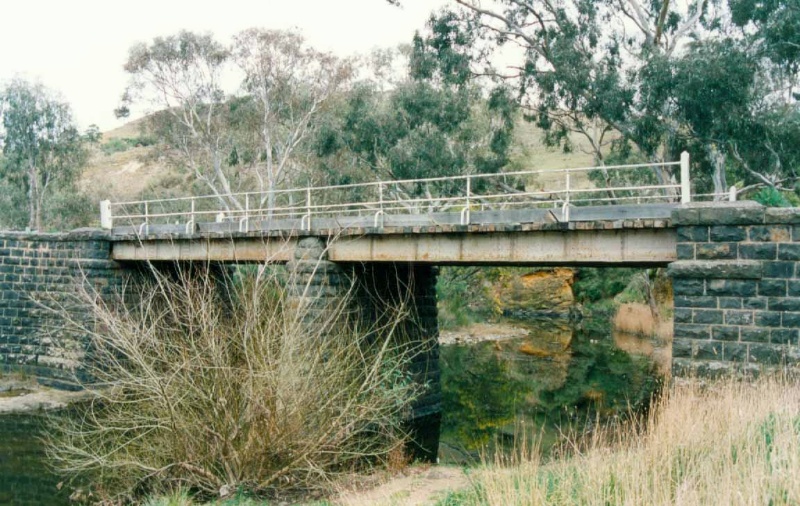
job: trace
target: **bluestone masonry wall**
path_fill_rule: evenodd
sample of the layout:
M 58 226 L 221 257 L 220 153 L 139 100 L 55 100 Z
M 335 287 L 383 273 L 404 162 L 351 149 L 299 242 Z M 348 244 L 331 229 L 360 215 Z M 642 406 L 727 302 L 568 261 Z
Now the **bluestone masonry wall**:
M 113 294 L 122 279 L 122 270 L 118 264 L 110 260 L 110 242 L 102 232 L 95 230 L 78 230 L 70 233 L 48 234 L 0 232 L 0 369 L 6 373 L 20 373 L 34 377 L 41 383 L 67 388 L 76 387 L 75 374 L 80 375 L 80 365 L 86 346 L 86 339 L 65 330 L 64 318 L 42 306 L 54 307 L 62 304 L 75 318 L 91 318 L 91 313 L 86 305 L 77 304 L 74 295 L 79 283 L 87 282 L 100 297 Z
M 677 230 L 677 261 L 670 265 L 669 271 L 673 279 L 675 313 L 674 319 L 673 369 L 677 375 L 692 373 L 711 375 L 722 372 L 760 369 L 764 367 L 793 366 L 800 363 L 799 333 L 800 325 L 800 209 L 767 208 L 751 202 L 696 204 L 675 211 L 671 219 Z

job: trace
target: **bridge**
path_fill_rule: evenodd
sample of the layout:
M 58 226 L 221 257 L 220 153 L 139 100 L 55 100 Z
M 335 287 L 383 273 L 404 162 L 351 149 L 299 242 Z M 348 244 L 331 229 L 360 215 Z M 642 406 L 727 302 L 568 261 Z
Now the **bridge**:
M 401 300 L 410 302 L 405 333 L 425 348 L 410 367 L 414 378 L 429 387 L 412 411 L 424 455 L 435 455 L 440 411 L 435 277 L 439 265 L 525 265 L 666 266 L 673 278 L 674 308 L 673 370 L 678 375 L 689 371 L 705 374 L 800 363 L 800 209 L 768 209 L 751 202 L 695 202 L 710 197 L 691 193 L 688 155 L 678 163 L 616 166 L 381 182 L 236 194 L 100 204 L 102 229 L 60 234 L 0 233 L 0 362 L 3 370 L 22 371 L 44 382 L 69 387 L 81 360 L 81 336 L 74 337 L 69 345 L 51 337 L 59 323 L 43 315 L 35 300 L 45 294 L 67 294 L 77 279 L 94 287 L 100 297 L 112 297 L 146 261 L 157 269 L 175 262 L 212 264 L 281 262 L 289 264 L 291 301 L 316 311 L 349 293 L 366 318 L 378 318 L 388 305 Z M 546 177 L 554 186 L 545 191 L 537 181 Z
M 547 171 L 530 171 L 300 188 L 294 189 L 114 203 L 105 200 L 101 205 L 101 223 L 113 236 L 113 258 L 122 261 L 206 260 L 244 262 L 288 262 L 299 238 L 312 236 L 326 239 L 329 258 L 335 262 L 409 262 L 439 265 L 467 264 L 522 265 L 665 265 L 676 259 L 675 233 L 668 225 L 671 213 L 678 204 L 691 202 L 688 153 L 679 162 L 593 167 Z M 546 190 L 537 186 L 537 180 L 547 176 L 552 187 Z M 589 182 L 591 178 L 612 182 L 599 189 Z M 644 183 L 659 171 L 662 182 Z M 680 183 L 672 172 L 680 172 Z

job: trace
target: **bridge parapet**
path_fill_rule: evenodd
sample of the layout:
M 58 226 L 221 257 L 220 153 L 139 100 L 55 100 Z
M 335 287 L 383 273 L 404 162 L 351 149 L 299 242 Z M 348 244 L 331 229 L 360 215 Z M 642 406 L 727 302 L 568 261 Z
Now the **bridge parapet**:
M 675 311 L 674 320 L 673 368 L 678 375 L 692 372 L 707 375 L 734 370 L 738 371 L 785 365 L 794 366 L 800 363 L 800 209 L 783 209 L 767 208 L 752 202 L 692 204 L 673 211 L 672 222 L 677 230 L 677 260 L 668 267 L 673 280 Z

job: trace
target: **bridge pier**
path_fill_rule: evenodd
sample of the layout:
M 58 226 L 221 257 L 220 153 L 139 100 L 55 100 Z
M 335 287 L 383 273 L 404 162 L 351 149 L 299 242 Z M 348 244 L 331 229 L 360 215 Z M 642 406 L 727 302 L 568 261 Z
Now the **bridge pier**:
M 800 209 L 784 209 L 766 208 L 752 202 L 724 203 L 691 204 L 673 212 L 672 221 L 677 230 L 677 261 L 669 265 L 669 272 L 673 278 L 674 306 L 673 372 L 678 375 L 697 374 L 705 376 L 783 366 L 796 367 L 800 360 Z
M 441 397 L 438 360 L 438 329 L 435 288 L 437 271 L 435 267 L 405 263 L 334 263 L 329 260 L 326 241 L 317 237 L 307 237 L 299 240 L 288 267 L 290 273 L 289 292 L 291 305 L 304 312 L 311 326 L 331 310 L 347 312 L 369 328 L 379 328 L 391 318 L 401 318 L 393 330 L 398 345 L 407 346 L 413 355 L 408 372 L 413 380 L 424 390 L 407 415 L 406 424 L 412 440 L 408 448 L 410 455 L 419 460 L 436 461 L 441 415 Z M 348 306 L 341 305 L 344 298 L 348 299 Z

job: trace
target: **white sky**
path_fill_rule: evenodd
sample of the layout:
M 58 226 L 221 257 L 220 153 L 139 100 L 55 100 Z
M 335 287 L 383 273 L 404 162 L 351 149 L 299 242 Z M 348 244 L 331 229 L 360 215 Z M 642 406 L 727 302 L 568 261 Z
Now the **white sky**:
M 171 0 L 136 0 L 124 3 L 112 0 L 6 0 L 0 4 L 0 85 L 15 76 L 36 80 L 61 94 L 72 106 L 77 124 L 82 128 L 94 123 L 107 131 L 119 124 L 112 114 L 128 79 L 122 68 L 131 45 L 137 42 L 148 42 L 157 36 L 168 35 L 183 29 L 200 32 L 212 31 L 219 41 L 227 43 L 234 33 L 253 26 L 274 29 L 298 28 L 314 47 L 344 56 L 378 47 L 388 47 L 410 42 L 415 29 L 422 29 L 431 12 L 445 4 L 448 0 L 404 0 L 402 8 L 393 7 L 384 0 Z

